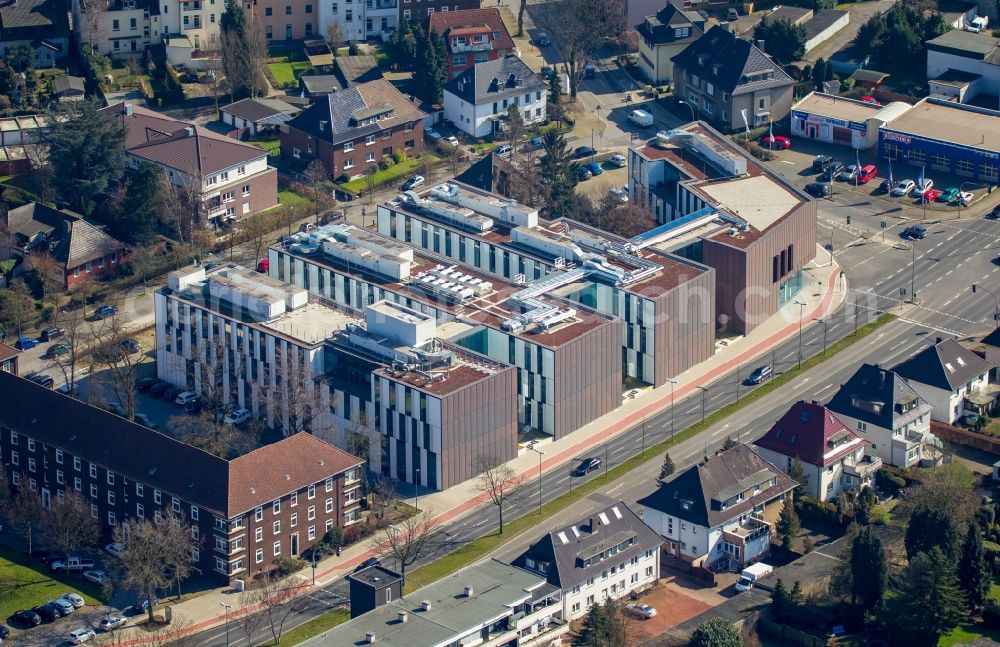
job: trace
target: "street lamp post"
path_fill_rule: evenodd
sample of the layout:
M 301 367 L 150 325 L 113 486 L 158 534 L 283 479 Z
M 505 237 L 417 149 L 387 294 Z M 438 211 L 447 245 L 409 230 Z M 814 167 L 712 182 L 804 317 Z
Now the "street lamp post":
M 539 450 L 532 444 L 528 448 L 537 454 L 539 462 L 538 467 L 538 484 L 539 488 L 538 495 L 538 511 L 541 515 L 542 501 L 543 496 L 542 493 L 542 456 L 545 454 Z M 569 479 L 572 480 L 572 475 Z
M 911 241 L 911 278 L 910 297 L 911 303 L 915 304 L 917 303 L 915 289 L 915 258 L 916 238 Z
M 420 474 L 421 470 L 418 466 L 415 470 L 414 490 L 415 498 L 414 508 L 419 510 L 419 488 Z
M 816 320 L 823 325 L 823 356 L 825 357 L 826 352 L 827 348 L 827 342 L 828 322 L 824 320 Z
M 704 422 L 706 412 L 705 411 L 706 406 L 705 399 L 706 393 L 708 392 L 708 388 L 699 385 L 697 386 L 701 391 L 702 395 L 701 400 L 701 421 Z
M 312 580 L 312 585 L 316 585 L 316 569 L 317 567 L 315 545 L 311 551 L 311 558 Z
M 675 380 L 668 378 L 665 379 L 670 383 L 671 393 L 671 404 L 670 408 L 671 420 L 671 431 L 670 436 L 671 442 L 674 438 L 675 424 L 674 388 L 677 383 Z
M 738 403 L 740 399 L 740 373 L 741 365 L 738 364 L 736 368 L 736 402 Z
M 224 607 L 225 613 L 225 628 L 226 646 L 229 647 L 230 642 L 229 629 L 229 613 L 232 607 L 228 604 L 220 601 L 220 605 Z
M 697 121 L 694 108 L 691 103 L 684 100 L 678 100 L 678 104 L 682 104 L 687 106 L 691 112 L 691 122 Z
M 992 296 L 995 302 L 995 308 L 994 315 L 995 327 L 1000 327 L 1000 297 L 994 292 L 981 286 L 979 283 L 973 283 L 970 288 L 974 294 L 979 290 L 981 290 Z
M 792 302 L 800 307 L 799 333 L 798 336 L 798 368 L 801 369 L 802 357 L 803 357 L 802 350 L 802 336 L 803 314 L 803 308 L 807 305 L 804 303 L 797 300 Z
M 961 219 L 961 214 L 964 200 L 962 199 L 962 195 L 966 186 L 970 186 L 980 188 L 982 186 L 975 182 L 963 182 L 959 188 L 958 205 L 959 207 L 957 219 Z
M 605 479 L 607 478 L 608 470 L 608 445 L 607 440 L 604 444 L 604 461 Z

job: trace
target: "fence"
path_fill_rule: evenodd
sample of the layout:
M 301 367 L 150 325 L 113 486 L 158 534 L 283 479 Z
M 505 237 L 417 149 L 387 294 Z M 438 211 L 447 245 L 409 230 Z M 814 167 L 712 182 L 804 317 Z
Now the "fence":
M 781 645 L 798 645 L 802 647 L 825 647 L 829 644 L 827 640 L 797 629 L 793 627 L 775 622 L 766 614 L 761 614 L 757 626 L 758 631 L 763 634 L 773 638 L 779 639 Z
M 1000 438 L 993 437 L 988 435 L 967 430 L 940 422 L 931 420 L 930 432 L 942 440 L 988 452 L 993 454 L 1000 455 Z

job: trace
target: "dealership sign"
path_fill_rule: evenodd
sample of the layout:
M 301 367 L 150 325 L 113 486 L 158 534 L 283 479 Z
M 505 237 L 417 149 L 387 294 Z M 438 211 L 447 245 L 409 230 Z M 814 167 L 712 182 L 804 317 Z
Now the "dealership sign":
M 889 131 L 882 131 L 882 139 L 885 141 L 889 141 L 901 143 L 905 145 L 911 144 L 912 140 L 911 136 L 903 135 Z
M 852 122 L 819 115 L 810 114 L 805 112 L 793 111 L 792 115 L 794 118 L 803 120 L 809 123 L 823 123 L 838 127 L 848 128 L 860 132 L 861 136 L 865 136 L 867 131 L 867 123 Z

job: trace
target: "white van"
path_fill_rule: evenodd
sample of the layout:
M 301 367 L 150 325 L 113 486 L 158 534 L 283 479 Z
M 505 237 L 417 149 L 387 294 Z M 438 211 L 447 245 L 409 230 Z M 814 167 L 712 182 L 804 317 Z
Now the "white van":
M 967 32 L 979 33 L 985 30 L 989 23 L 988 16 L 978 16 L 969 21 L 966 27 Z
M 650 113 L 643 110 L 637 110 L 630 112 L 628 119 L 633 123 L 641 127 L 647 127 L 653 125 L 654 119 Z
M 735 585 L 736 592 L 743 592 L 752 588 L 759 579 L 769 574 L 773 571 L 773 567 L 762 562 L 758 562 L 745 568 L 742 572 L 740 578 Z

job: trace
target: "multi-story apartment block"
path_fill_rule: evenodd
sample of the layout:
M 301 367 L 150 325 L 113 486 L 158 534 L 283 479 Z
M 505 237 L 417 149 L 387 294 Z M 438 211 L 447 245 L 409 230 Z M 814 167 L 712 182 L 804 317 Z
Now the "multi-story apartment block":
M 693 109 L 695 119 L 704 119 L 725 133 L 762 126 L 784 119 L 791 110 L 794 81 L 782 68 L 751 41 L 742 39 L 724 27 L 717 25 L 672 58 L 673 69 L 674 95 Z
M 126 155 L 133 169 L 143 162 L 150 162 L 160 166 L 172 184 L 199 197 L 204 225 L 218 225 L 225 221 L 233 221 L 277 205 L 277 171 L 267 163 L 267 152 L 259 148 L 147 109 L 122 102 L 104 109 L 118 116 L 126 126 Z
M 544 576 L 549 583 L 562 591 L 562 618 L 571 621 L 586 615 L 590 608 L 611 599 L 618 599 L 629 593 L 655 584 L 659 578 L 661 537 L 623 502 L 620 501 L 596 512 L 587 519 L 549 532 L 514 561 L 516 565 Z
M 860 437 L 871 443 L 871 447 L 884 463 L 899 467 L 910 467 L 919 464 L 922 459 L 937 459 L 940 442 L 930 431 L 932 406 L 920 397 L 901 375 L 876 364 L 863 364 L 831 399 L 826 407 L 831 411 Z
M 463 72 L 478 64 L 503 59 L 517 52 L 515 45 L 504 23 L 499 9 L 495 7 L 478 8 L 453 11 L 430 13 L 428 30 L 435 32 L 443 38 L 448 48 L 447 63 L 450 80 Z
M 665 539 L 664 553 L 680 562 L 706 568 L 715 568 L 722 562 L 728 562 L 729 568 L 738 570 L 763 558 L 769 553 L 773 524 L 767 520 L 767 508 L 779 505 L 797 483 L 746 445 L 738 444 L 732 448 L 718 453 L 672 477 L 653 493 L 639 500 L 638 504 L 644 507 L 643 520 Z
M 351 525 L 358 520 L 362 461 L 311 435 L 300 433 L 228 461 L 98 408 L 0 370 L 0 385 L 6 397 L 25 406 L 5 406 L 0 413 L 0 449 L 12 485 L 37 491 L 45 507 L 72 489 L 89 501 L 92 514 L 108 537 L 115 526 L 127 519 L 151 519 L 170 512 L 188 524 L 197 543 L 192 556 L 202 571 L 232 580 L 272 570 L 275 559 L 296 556 L 321 539 L 330 528 Z
M 158 377 L 196 391 L 223 406 L 245 406 L 268 425 L 290 431 L 307 430 L 332 443 L 345 443 L 347 432 L 369 435 L 369 463 L 373 471 L 440 490 L 476 476 L 477 458 L 490 456 L 505 462 L 515 456 L 517 438 L 515 369 L 441 340 L 434 318 L 394 303 L 377 301 L 356 310 L 335 308 L 331 300 L 307 294 L 306 289 L 235 266 L 226 266 L 206 275 L 201 267 L 171 274 L 166 288 L 155 293 Z M 340 286 L 339 278 L 300 263 L 286 268 L 308 286 Z M 336 251 L 337 241 L 330 240 L 323 245 Z
M 622 376 L 658 386 L 714 353 L 715 273 L 701 263 L 655 249 L 684 231 L 666 225 L 630 240 L 566 219 L 540 225 L 538 211 L 454 181 L 431 189 L 418 196 L 409 196 L 377 206 L 377 230 L 382 234 L 491 276 L 540 287 L 541 292 L 579 305 L 621 322 L 619 368 Z
M 727 138 L 701 121 L 659 134 L 644 146 L 629 148 L 629 196 L 632 203 L 651 212 L 656 221 L 683 233 L 656 245 L 658 249 L 699 262 L 716 270 L 715 297 L 717 325 L 741 333 L 750 331 L 796 297 L 803 284 L 802 268 L 816 256 L 816 203 L 795 186 L 763 166 Z
M 370 166 L 399 149 L 411 156 L 419 156 L 423 150 L 423 119 L 426 115 L 385 79 L 378 79 L 319 97 L 314 104 L 302 112 L 281 128 L 281 153 L 284 158 L 306 162 L 312 159 L 320 159 L 332 177 L 361 175 Z
M 328 32 L 328 25 L 334 22 L 339 28 L 342 41 L 363 41 L 367 39 L 385 37 L 399 25 L 399 0 L 317 0 L 320 34 L 325 36 Z
M 501 136 L 506 130 L 509 106 L 517 106 L 525 125 L 539 124 L 546 120 L 547 84 L 518 58 L 514 56 L 477 64 L 462 72 L 444 86 L 444 117 L 455 124 L 458 128 L 474 137 Z
M 480 0 L 400 0 L 399 8 L 400 14 L 400 19 L 422 24 L 426 26 L 429 19 L 437 14 L 470 10 L 476 10 L 480 8 Z
M 307 287 L 311 293 L 350 308 L 369 309 L 371 304 L 384 299 L 414 312 L 439 325 L 436 335 L 459 348 L 468 349 L 516 370 L 516 422 L 523 428 L 532 428 L 557 439 L 620 405 L 621 392 L 621 362 L 613 340 L 621 339 L 620 322 L 567 300 L 544 294 L 544 285 L 526 286 L 513 281 L 504 281 L 432 253 L 418 252 L 399 241 L 345 225 L 330 225 L 308 234 L 296 234 L 288 246 L 273 246 L 268 250 L 271 277 Z M 350 413 L 357 412 L 359 403 L 351 403 Z M 511 213 L 521 207 L 510 205 Z
M 850 492 L 873 486 L 875 474 L 882 466 L 882 461 L 872 450 L 869 442 L 861 438 L 834 414 L 816 401 L 809 402 L 799 401 L 788 410 L 765 435 L 754 443 L 755 450 L 761 457 L 790 475 L 796 460 L 800 464 L 807 480 L 804 484 L 808 495 L 818 500 L 833 501 L 843 492 Z

